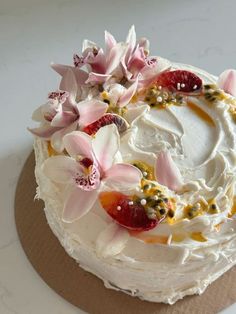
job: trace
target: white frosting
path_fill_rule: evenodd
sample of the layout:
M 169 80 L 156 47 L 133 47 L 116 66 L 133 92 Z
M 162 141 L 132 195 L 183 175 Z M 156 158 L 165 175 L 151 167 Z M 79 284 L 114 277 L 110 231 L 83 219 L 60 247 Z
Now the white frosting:
M 210 283 L 216 279 L 236 263 L 236 220 L 228 218 L 228 213 L 232 206 L 232 198 L 234 194 L 236 157 L 235 152 L 235 127 L 228 112 L 228 108 L 226 104 L 219 102 L 211 106 L 207 105 L 203 99 L 189 98 L 192 102 L 210 116 L 216 125 L 210 125 L 203 120 L 188 106 L 172 106 L 164 110 L 158 110 L 144 111 L 142 115 L 131 122 L 131 127 L 121 139 L 121 154 L 124 161 L 143 160 L 150 164 L 154 163 L 156 153 L 164 148 L 169 149 L 184 178 L 185 186 L 190 191 L 180 195 L 175 195 L 177 202 L 176 216 L 181 215 L 184 206 L 199 201 L 199 197 L 203 200 L 215 198 L 221 212 L 213 215 L 205 214 L 190 220 L 184 219 L 172 225 L 163 223 L 145 234 L 165 235 L 169 236 L 180 233 L 186 235 L 192 232 L 201 232 L 207 238 L 206 242 L 193 241 L 188 235 L 182 242 L 171 242 L 167 245 L 161 244 L 148 244 L 134 237 L 128 237 L 125 247 L 119 254 L 112 256 L 105 256 L 99 253 L 96 246 L 96 240 L 103 230 L 111 223 L 111 219 L 97 202 L 92 210 L 82 218 L 74 223 L 68 224 L 62 222 L 61 217 L 65 192 L 64 186 L 51 181 L 41 172 L 41 165 L 48 156 L 47 144 L 39 138 L 35 140 L 36 167 L 35 172 L 38 185 L 37 195 L 45 201 L 45 212 L 49 225 L 69 255 L 79 262 L 81 267 L 89 271 L 102 279 L 106 287 L 123 291 L 149 301 L 168 303 L 172 304 L 186 295 L 202 293 Z M 184 65 L 175 64 L 175 68 L 185 68 L 197 73 L 205 83 L 214 83 L 216 78 L 198 69 Z M 215 225 L 222 223 L 220 231 L 216 231 Z M 131 115 L 126 118 L 132 120 Z

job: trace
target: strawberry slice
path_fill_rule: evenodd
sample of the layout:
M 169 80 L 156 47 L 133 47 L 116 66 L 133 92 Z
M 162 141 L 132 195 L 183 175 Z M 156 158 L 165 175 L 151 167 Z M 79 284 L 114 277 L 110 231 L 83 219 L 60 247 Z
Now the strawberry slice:
M 189 71 L 185 70 L 176 70 L 172 71 L 167 71 L 162 73 L 156 78 L 155 82 L 157 85 L 170 90 L 182 92 L 186 93 L 195 92 L 200 90 L 202 86 L 202 80 L 195 74 Z
M 119 192 L 111 191 L 113 192 L 100 192 L 99 199 L 102 206 L 107 212 L 116 222 L 125 227 L 131 230 L 139 231 L 143 231 L 152 229 L 160 222 L 156 219 L 150 219 L 147 215 L 144 206 L 137 202 L 133 201 L 131 196 L 125 195 Z
M 122 133 L 127 130 L 128 126 L 128 124 L 125 119 L 124 119 L 118 115 L 114 114 L 106 114 L 103 116 L 98 120 L 87 126 L 83 129 L 83 131 L 90 135 L 94 135 L 101 127 L 114 123 L 117 126 L 119 133 Z

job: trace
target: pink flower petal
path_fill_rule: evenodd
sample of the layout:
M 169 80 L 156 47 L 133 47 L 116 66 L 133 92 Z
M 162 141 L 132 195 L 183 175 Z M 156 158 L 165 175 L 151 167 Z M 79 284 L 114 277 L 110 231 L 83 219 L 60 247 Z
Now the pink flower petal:
M 103 74 L 105 73 L 106 61 L 105 55 L 102 49 L 100 48 L 95 55 L 92 51 L 88 53 L 84 60 L 85 62 L 91 66 L 92 72 Z
M 68 111 L 61 111 L 56 114 L 51 122 L 51 126 L 60 127 L 65 127 L 71 124 L 77 119 L 77 115 L 75 113 Z
M 222 73 L 220 75 L 218 81 L 218 86 L 222 89 L 227 93 L 231 94 L 232 96 L 236 97 L 236 70 L 232 69 L 227 69 L 229 70 L 226 70 Z
M 73 70 L 77 83 L 80 87 L 81 84 L 82 86 L 86 84 L 87 83 L 85 83 L 88 78 L 88 73 L 78 68 L 73 68 Z
M 63 75 L 60 85 L 60 89 L 69 92 L 69 98 L 71 102 L 74 102 L 76 98 L 77 90 L 77 84 L 76 79 L 74 73 L 71 69 L 68 69 L 65 74 L 66 75 Z
M 138 85 L 138 79 L 136 79 L 136 80 L 123 94 L 119 99 L 118 104 L 121 107 L 123 107 L 127 105 L 130 101 L 134 95 L 137 89 Z
M 64 76 L 68 69 L 72 69 L 73 67 L 65 65 L 53 63 L 52 61 L 51 65 L 52 69 L 56 71 L 56 72 L 62 76 Z
M 137 42 L 138 46 L 143 48 L 145 52 L 146 50 L 148 53 L 150 44 L 148 39 L 144 37 L 140 38 Z
M 35 110 L 32 115 L 32 119 L 35 121 L 40 122 L 44 121 L 44 117 L 42 111 L 42 106 L 41 106 Z
M 153 62 L 152 64 L 148 64 L 140 71 L 141 75 L 141 80 L 140 78 L 139 82 L 141 85 L 145 85 L 150 84 L 155 77 L 162 72 L 167 70 L 171 67 L 171 63 L 167 60 L 159 57 L 153 57 L 153 59 L 157 58 L 157 62 Z M 148 58 L 151 59 L 151 57 Z
M 134 25 L 132 25 L 128 33 L 126 40 L 126 42 L 129 46 L 127 54 L 126 58 L 127 57 L 128 59 L 126 60 L 127 62 L 130 57 L 135 47 L 136 43 L 136 34 Z
M 69 69 L 71 69 L 74 73 L 78 85 L 84 85 L 88 77 L 88 73 L 78 68 L 66 65 L 51 63 L 51 66 L 56 72 L 62 76 L 64 76 L 68 70 Z
M 90 99 L 92 100 L 87 100 L 79 102 L 77 105 L 80 117 L 79 118 L 79 126 L 82 127 L 86 126 L 94 122 L 103 116 L 103 115 L 106 111 L 108 107 L 108 103 L 107 105 L 106 103 L 96 99 Z
M 101 182 L 100 177 L 100 173 L 97 166 L 94 163 L 89 170 L 89 173 L 85 173 L 88 172 L 88 168 L 84 168 L 85 172 L 81 174 L 82 173 L 77 173 L 74 179 L 76 186 L 77 186 L 83 190 L 87 191 L 91 191 L 99 188 Z
M 67 134 L 75 130 L 76 130 L 77 126 L 78 126 L 78 122 L 76 121 L 67 127 L 63 128 L 58 131 L 57 131 L 52 135 L 51 140 L 51 144 L 54 150 L 55 150 L 58 152 L 62 152 L 64 149 L 63 137 Z
M 50 139 L 52 135 L 56 132 L 62 128 L 59 128 L 53 127 L 49 125 L 45 125 L 37 128 L 28 128 L 29 131 L 33 134 L 37 136 L 45 139 L 46 140 Z
M 110 124 L 99 129 L 95 136 L 95 137 L 92 142 L 93 151 L 97 160 L 103 171 L 105 171 L 111 167 L 113 162 L 114 157 L 117 152 L 119 148 L 120 141 L 119 134 L 117 128 L 114 124 Z
M 176 191 L 180 190 L 183 184 L 183 181 L 182 176 L 179 170 L 173 160 L 169 152 L 170 151 L 163 151 L 158 154 L 156 163 L 155 172 L 157 181 L 161 184 L 166 186 L 170 189 L 174 191 Z
M 149 111 L 150 109 L 151 108 L 147 105 L 141 105 L 136 107 L 130 108 L 129 107 L 127 111 L 124 116 L 124 117 L 129 124 L 131 123 L 137 118 L 143 115 Z
M 83 39 L 82 50 L 83 55 L 85 54 L 88 49 L 90 51 L 93 50 L 93 48 L 96 48 L 97 50 L 100 48 L 98 48 L 96 43 L 92 41 L 85 39 L 84 41 Z
M 116 44 L 117 43 L 115 39 L 109 32 L 105 31 L 105 42 L 106 52 L 109 52 Z
M 73 57 L 74 66 L 80 68 L 84 66 L 85 64 L 83 55 L 82 57 L 77 54 L 74 54 Z
M 116 73 L 112 73 L 115 71 L 120 74 L 121 72 L 121 62 L 126 52 L 127 48 L 127 46 L 123 43 L 118 43 L 110 50 L 107 62 L 106 74 L 112 74 L 116 77 Z
M 79 188 L 73 188 L 73 189 L 66 200 L 64 206 L 62 220 L 65 222 L 70 223 L 80 218 L 89 212 L 92 207 L 94 204 L 97 198 L 98 192 L 97 190 L 90 191 L 86 191 L 82 190 Z
M 121 227 L 117 224 L 112 222 L 100 233 L 96 241 L 96 250 L 97 254 L 105 258 L 107 257 L 116 255 L 120 253 L 124 248 L 129 238 L 129 234 L 127 230 L 126 229 Z
M 125 189 L 123 190 L 132 189 L 140 185 L 140 182 L 142 178 L 142 174 L 140 170 L 133 166 L 129 164 L 119 163 L 117 163 L 107 170 L 104 175 L 105 175 L 105 182 L 110 186 L 114 188 Z
M 90 72 L 86 81 L 86 84 L 91 83 L 97 84 L 98 83 L 102 83 L 108 80 L 111 76 L 112 75 L 106 74 L 102 74 L 91 72 Z
M 136 78 L 137 74 L 138 73 L 139 73 L 141 69 L 145 66 L 146 62 L 146 56 L 145 56 L 143 48 L 137 47 L 136 48 L 131 57 L 128 63 L 128 70 L 133 73 L 133 74 Z
M 47 177 L 48 177 L 52 180 L 59 183 L 72 183 L 73 181 L 73 177 L 78 173 L 83 173 L 83 167 L 77 162 L 73 158 L 66 156 L 54 156 L 45 160 L 45 161 L 42 166 L 42 170 Z
M 92 140 L 90 136 L 83 132 L 77 131 L 75 131 L 68 134 L 63 138 L 64 145 L 69 155 L 76 158 L 78 155 L 81 156 L 89 158 L 93 161 L 92 146 Z

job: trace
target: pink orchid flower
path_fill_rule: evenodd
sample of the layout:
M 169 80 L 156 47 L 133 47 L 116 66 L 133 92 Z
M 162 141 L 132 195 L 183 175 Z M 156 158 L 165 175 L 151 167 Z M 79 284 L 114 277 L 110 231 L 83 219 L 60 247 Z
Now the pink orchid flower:
M 137 90 L 138 84 L 138 80 L 136 79 L 134 83 L 128 85 L 130 86 L 127 88 L 122 85 L 117 83 L 113 84 L 108 84 L 105 86 L 105 90 L 108 94 L 108 96 L 110 103 L 112 106 L 123 107 L 127 105 L 135 94 Z
M 136 27 L 132 26 L 128 34 L 126 41 L 127 45 L 128 45 L 127 52 L 124 59 L 122 61 L 122 65 L 125 75 L 128 80 L 135 80 L 138 76 L 140 85 L 146 85 L 152 82 L 153 79 L 160 73 L 166 70 L 171 66 L 170 62 L 162 58 L 155 56 L 148 56 L 149 52 L 149 42 L 146 38 L 142 38 L 136 42 L 136 35 L 135 28 Z
M 166 186 L 171 190 L 175 191 L 179 191 L 183 185 L 183 179 L 181 174 L 178 168 L 172 158 L 169 152 L 170 151 L 162 151 L 157 155 L 157 159 L 155 167 L 155 174 L 157 181 L 161 184 Z
M 100 128 L 94 139 L 84 132 L 76 131 L 66 135 L 63 139 L 64 144 L 69 156 L 56 156 L 48 158 L 43 165 L 43 171 L 47 176 L 56 182 L 71 185 L 71 190 L 68 197 L 65 202 L 63 212 L 63 220 L 66 222 L 71 222 L 85 215 L 93 206 L 100 190 L 104 184 L 112 188 L 116 188 L 126 190 L 133 189 L 139 185 L 143 174 L 135 167 L 129 164 L 121 163 L 114 164 L 114 159 L 119 149 L 120 139 L 117 129 L 115 125 L 110 125 Z
M 232 96 L 236 97 L 236 70 L 232 69 L 227 69 L 229 70 L 226 70 L 222 73 L 220 75 L 218 81 L 218 86 L 222 89 L 227 93 L 231 94 Z
M 145 37 L 136 42 L 136 35 L 134 26 L 132 26 L 129 32 L 125 42 L 116 42 L 115 38 L 107 31 L 105 33 L 105 51 L 93 42 L 86 40 L 83 42 L 82 56 L 75 54 L 73 58 L 75 68 L 81 71 L 82 67 L 86 66 L 88 71 L 88 76 L 84 84 L 102 84 L 107 81 L 114 78 L 115 78 L 117 83 L 123 78 L 129 81 L 135 81 L 139 76 L 139 80 L 142 85 L 150 83 L 156 75 L 170 68 L 170 62 L 159 57 L 154 57 L 148 56 L 149 42 Z M 52 66 L 59 74 L 63 75 L 68 66 L 56 64 Z M 85 76 L 83 72 L 77 72 L 77 77 L 85 79 Z
M 94 98 L 81 101 L 77 103 L 76 101 L 77 91 L 77 84 L 75 76 L 72 70 L 68 69 L 61 82 L 59 91 L 49 94 L 48 102 L 37 109 L 33 114 L 32 118 L 37 121 L 41 122 L 41 126 L 37 128 L 29 129 L 34 135 L 44 138 L 46 140 L 51 140 L 52 147 L 58 152 L 62 152 L 64 148 L 62 139 L 64 135 L 75 130 L 81 129 L 101 118 L 106 111 L 108 106 L 106 103 Z

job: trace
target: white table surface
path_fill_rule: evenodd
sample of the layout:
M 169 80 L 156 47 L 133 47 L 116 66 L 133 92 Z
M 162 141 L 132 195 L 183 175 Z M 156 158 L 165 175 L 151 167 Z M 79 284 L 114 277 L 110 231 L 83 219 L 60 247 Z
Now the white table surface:
M 114 1 L 38 0 L 0 0 L 0 151 L 0 309 L 0 314 L 40 314 L 44 313 L 57 314 L 71 314 L 83 312 L 69 304 L 56 294 L 41 280 L 28 261 L 21 247 L 16 231 L 14 221 L 14 195 L 18 177 L 25 160 L 32 149 L 32 138 L 25 128 L 33 125 L 30 118 L 33 110 L 40 104 L 44 102 L 48 92 L 57 88 L 58 76 L 48 67 L 51 61 L 62 63 L 71 63 L 73 53 L 81 49 L 82 38 L 89 38 L 103 45 L 103 30 L 107 29 L 120 39 L 125 38 L 127 31 L 131 24 L 135 24 L 137 32 L 140 37 L 146 35 L 150 39 L 152 52 L 179 62 L 188 63 L 205 69 L 212 73 L 217 75 L 226 68 L 236 67 L 236 37 L 235 33 L 236 23 L 235 15 L 236 5 L 235 0 L 175 0 L 171 1 L 125 0 Z M 236 304 L 224 311 L 225 314 L 236 313 Z

